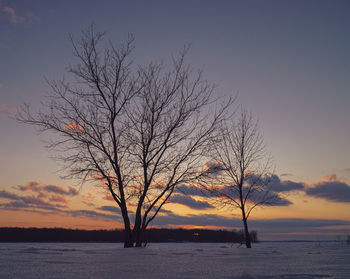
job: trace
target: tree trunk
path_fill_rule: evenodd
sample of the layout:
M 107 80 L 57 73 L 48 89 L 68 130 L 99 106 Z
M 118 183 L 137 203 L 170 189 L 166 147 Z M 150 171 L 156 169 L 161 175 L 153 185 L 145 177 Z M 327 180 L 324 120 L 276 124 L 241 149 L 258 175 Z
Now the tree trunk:
M 135 243 L 135 247 L 141 247 L 142 245 L 142 228 L 141 230 L 140 226 L 136 227 L 138 228 L 134 228 Z
M 124 246 L 124 248 L 132 248 L 134 245 L 133 241 L 132 233 L 131 231 L 129 227 L 129 229 L 125 228 Z
M 124 240 L 124 248 L 130 248 L 134 246 L 133 237 L 133 235 L 130 226 L 130 222 L 126 206 L 121 206 L 121 211 L 124 223 L 124 233 L 125 231 Z
M 138 234 L 136 236 L 136 240 L 135 247 L 142 247 L 142 244 L 144 240 L 145 228 L 141 227 L 143 228 L 141 228 L 138 230 Z
M 139 205 L 136 212 L 135 221 L 133 232 L 135 240 L 135 247 L 141 247 L 142 242 L 141 241 L 141 230 L 142 232 L 141 225 L 141 209 L 140 205 Z
M 244 209 L 242 209 L 242 219 L 244 226 L 244 233 L 245 243 L 247 248 L 251 248 L 251 240 L 248 228 L 247 220 Z

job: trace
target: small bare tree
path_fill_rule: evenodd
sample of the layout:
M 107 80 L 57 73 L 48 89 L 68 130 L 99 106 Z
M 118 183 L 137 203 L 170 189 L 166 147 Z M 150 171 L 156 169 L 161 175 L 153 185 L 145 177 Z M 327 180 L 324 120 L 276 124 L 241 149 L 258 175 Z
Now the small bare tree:
M 248 219 L 251 213 L 257 206 L 270 205 L 274 203 L 278 197 L 267 189 L 270 166 L 270 159 L 266 152 L 262 135 L 258 130 L 257 122 L 253 119 L 252 115 L 242 109 L 238 118 L 225 123 L 221 129 L 221 133 L 212 145 L 212 161 L 206 165 L 206 170 L 201 176 L 202 181 L 201 186 L 213 196 L 218 198 L 217 201 L 218 205 L 237 208 L 241 211 L 246 248 L 251 248 L 251 239 L 248 227 Z
M 19 120 L 39 127 L 42 132 L 46 131 L 53 132 L 55 136 L 48 147 L 58 150 L 68 176 L 102 183 L 109 192 L 120 209 L 124 221 L 125 235 L 124 247 L 141 246 L 144 233 L 148 225 L 156 216 L 164 204 L 168 201 L 176 186 L 194 180 L 199 171 L 204 152 L 223 118 L 224 112 L 231 102 L 227 105 L 218 107 L 209 115 L 208 106 L 213 104 L 211 96 L 213 87 L 204 81 L 201 72 L 193 73 L 185 63 L 186 47 L 174 60 L 168 71 L 161 63 L 151 63 L 146 66 L 135 66 L 129 58 L 133 48 L 133 38 L 129 37 L 125 45 L 117 48 L 110 43 L 105 49 L 100 47 L 103 37 L 103 33 L 95 33 L 92 27 L 84 32 L 80 41 L 72 40 L 75 55 L 80 63 L 69 68 L 69 74 L 73 79 L 69 82 L 65 80 L 50 82 L 52 91 L 44 105 L 44 109 L 37 114 L 32 114 L 27 106 L 23 108 L 23 113 L 19 116 Z

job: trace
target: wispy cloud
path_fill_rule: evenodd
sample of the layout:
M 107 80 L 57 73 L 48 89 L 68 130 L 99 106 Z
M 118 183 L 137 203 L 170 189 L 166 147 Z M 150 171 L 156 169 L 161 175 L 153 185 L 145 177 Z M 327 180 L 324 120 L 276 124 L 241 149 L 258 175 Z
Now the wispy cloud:
M 0 114 L 3 113 L 8 115 L 9 116 L 16 116 L 16 115 L 21 113 L 22 112 L 20 108 L 16 108 L 11 106 L 7 104 L 1 104 L 0 107 Z
M 30 211 L 45 214 L 62 214 L 65 212 L 69 212 L 67 197 L 72 197 L 79 194 L 77 190 L 72 187 L 65 188 L 57 185 L 45 185 L 36 181 L 31 181 L 23 185 L 18 185 L 11 188 L 15 191 L 0 190 L 0 209 L 13 210 L 19 210 Z
M 103 206 L 96 209 L 100 210 L 113 213 L 118 213 L 118 214 L 120 213 L 120 209 L 116 206 Z
M 115 202 L 113 198 L 109 192 L 106 192 L 103 198 L 103 200 L 110 201 L 111 202 Z
M 68 189 L 64 189 L 63 187 L 55 185 L 43 185 L 42 186 L 40 182 L 33 181 L 29 182 L 24 185 L 20 185 L 13 187 L 16 189 L 20 191 L 30 191 L 43 194 L 46 193 L 53 193 L 61 195 L 71 196 L 75 196 L 79 194 L 79 192 L 75 189 L 74 188 L 69 186 Z
M 289 177 L 293 175 L 290 173 L 283 173 L 278 176 L 283 177 Z
M 73 196 L 78 195 L 79 192 L 75 189 L 71 187 L 68 188 L 68 190 L 66 190 L 63 188 L 59 186 L 53 185 L 45 185 L 47 186 L 43 186 L 43 190 L 49 192 L 51 192 L 63 195 Z
M 34 12 L 30 11 L 26 11 L 24 14 L 25 21 L 30 24 L 32 24 L 36 23 L 40 21 L 40 19 Z
M 23 17 L 18 16 L 16 13 L 15 9 L 11 7 L 7 6 L 4 6 L 2 9 L 3 12 L 7 14 L 10 18 L 10 19 L 13 24 L 17 24 L 23 21 L 24 20 Z
M 299 190 L 303 190 L 305 186 L 304 183 L 294 182 L 290 180 L 283 180 L 283 181 L 276 175 L 269 175 L 262 178 L 257 177 L 253 174 L 250 174 L 248 179 L 248 183 L 251 179 L 254 183 L 260 183 L 261 181 L 261 184 L 266 185 L 266 188 L 273 192 L 278 193 L 289 192 Z
M 274 176 L 272 179 L 270 186 L 269 184 L 269 189 L 275 192 L 288 192 L 298 190 L 303 190 L 304 188 L 304 183 L 294 182 L 290 180 L 281 181 L 277 176 Z
M 332 173 L 323 177 L 322 176 L 322 181 L 316 183 L 308 187 L 305 183 L 295 182 L 289 180 L 281 181 L 279 177 L 275 175 L 270 176 L 269 189 L 276 193 L 281 193 L 293 191 L 304 191 L 307 195 L 335 202 L 350 203 L 350 185 L 344 182 L 340 181 L 335 173 Z
M 331 181 L 327 182 L 321 182 L 315 185 L 315 187 L 309 188 L 306 190 L 306 194 L 310 196 L 316 197 L 331 201 L 337 202 L 350 203 L 350 186 L 347 184 L 343 182 L 337 181 Z
M 8 209 L 15 208 L 25 208 L 32 207 L 37 209 L 52 210 L 56 212 L 57 208 L 61 208 L 64 206 L 57 204 L 53 204 L 45 201 L 38 197 L 32 196 L 22 196 L 9 192 L 5 190 L 1 190 L 3 191 L 0 191 L 0 198 L 10 200 L 10 202 L 1 204 L 1 207 L 4 207 Z
M 120 221 L 120 215 L 117 208 L 112 209 L 112 207 L 104 206 L 101 207 L 96 210 L 74 210 L 70 209 L 67 205 L 67 200 L 63 196 L 59 195 L 52 195 L 46 200 L 37 196 L 24 196 L 11 192 L 4 190 L 0 190 L 0 200 L 2 200 L 0 204 L 0 210 L 26 211 L 33 212 L 44 215 L 50 214 L 57 215 L 55 214 L 66 216 L 81 217 L 93 219 L 101 219 L 109 221 Z M 105 211 L 110 213 L 110 214 L 99 212 L 100 210 Z M 35 183 L 30 184 L 33 185 L 35 189 Z
M 27 182 L 24 186 L 22 185 L 15 186 L 14 188 L 21 191 L 28 191 L 39 192 L 41 188 L 40 185 L 42 183 L 35 181 L 29 181 L 31 182 Z
M 1 190 L 0 193 L 0 198 L 3 198 L 13 200 L 18 200 L 20 199 L 19 196 L 13 193 L 9 192 L 5 190 Z
M 66 200 L 67 199 L 59 195 L 54 195 L 52 196 L 48 199 L 52 202 L 65 203 L 65 204 L 69 202 Z
M 201 201 L 197 200 L 194 199 L 189 196 L 178 195 L 174 195 L 170 200 L 171 203 L 175 203 L 183 205 L 193 209 L 205 209 L 214 208 L 212 205 L 205 201 Z
M 39 21 L 39 17 L 32 11 L 28 10 L 26 11 L 22 11 L 21 14 L 13 7 L 7 6 L 3 6 L 1 9 L 2 12 L 7 15 L 7 16 L 12 24 L 16 25 L 22 23 L 27 23 L 31 24 Z M 1 2 L 0 5 L 1 7 Z
M 271 197 L 272 202 L 265 205 L 268 206 L 287 206 L 292 204 L 294 203 L 285 198 L 280 196 L 277 194 L 273 192 L 271 192 L 267 194 L 272 196 Z M 260 199 L 255 197 L 253 197 L 258 200 Z M 267 199 L 269 199 L 268 197 Z
M 333 173 L 328 175 L 327 175 L 323 177 L 324 180 L 331 181 L 336 181 L 337 179 L 337 177 L 335 173 Z
M 203 190 L 195 185 L 187 185 L 183 184 L 176 187 L 175 192 L 180 193 L 186 195 L 204 197 L 208 197 L 210 196 L 209 193 Z
M 82 202 L 83 203 L 88 206 L 91 207 L 95 207 L 94 200 L 96 200 L 96 198 L 93 194 L 89 193 L 88 194 L 84 196 L 84 198 Z
M 250 183 L 261 183 L 267 186 L 268 193 L 257 191 L 250 195 L 250 201 L 256 201 L 261 200 L 262 196 L 267 194 L 269 196 L 264 196 L 264 200 L 269 197 L 270 202 L 265 205 L 272 206 L 287 206 L 292 204 L 292 202 L 285 198 L 282 194 L 288 192 L 300 190 L 304 191 L 305 185 L 302 183 L 294 182 L 289 180 L 281 181 L 279 177 L 276 175 L 267 176 L 262 179 L 258 177 L 251 173 L 247 182 Z M 215 197 L 221 197 L 225 196 L 230 197 L 234 197 L 233 192 L 235 189 L 231 187 L 213 186 L 212 190 L 213 189 L 217 189 L 217 191 L 205 191 L 202 187 L 194 185 L 181 185 L 176 188 L 175 192 L 185 195 L 192 196 L 197 196 L 206 198 Z M 249 189 L 245 187 L 242 191 L 246 191 Z
M 80 125 L 76 123 L 71 123 L 64 125 L 63 129 L 71 132 L 76 132 L 78 133 L 83 131 L 83 127 Z
M 91 210 L 65 210 L 67 211 L 62 211 L 60 212 L 66 215 L 70 215 L 76 217 L 82 217 L 94 219 L 99 218 L 104 219 L 110 221 L 120 221 L 120 216 L 115 214 L 109 214 L 101 213 L 97 211 Z
M 219 174 L 223 169 L 223 167 L 220 162 L 207 161 L 204 163 L 204 167 L 205 171 L 209 173 L 213 176 L 215 176 Z

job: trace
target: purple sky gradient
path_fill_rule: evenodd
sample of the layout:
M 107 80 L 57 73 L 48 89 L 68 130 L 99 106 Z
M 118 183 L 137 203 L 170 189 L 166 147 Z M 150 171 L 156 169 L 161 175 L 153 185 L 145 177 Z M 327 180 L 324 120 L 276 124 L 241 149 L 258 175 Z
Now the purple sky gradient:
M 325 176 L 334 173 L 345 183 L 350 184 L 350 51 L 350 1 L 305 1 L 146 1 L 54 1 L 36 0 L 32 1 L 0 0 L 0 190 L 7 190 L 14 185 L 22 185 L 29 181 L 41 181 L 45 183 L 69 186 L 73 183 L 59 179 L 57 164 L 51 160 L 41 141 L 46 138 L 37 135 L 32 127 L 25 127 L 8 117 L 12 110 L 27 101 L 35 110 L 49 89 L 43 78 L 61 78 L 67 65 L 74 62 L 68 34 L 79 37 L 80 31 L 94 22 L 97 30 L 107 31 L 107 37 L 116 43 L 124 41 L 128 33 L 134 33 L 136 49 L 133 54 L 137 63 L 142 64 L 155 59 L 167 62 L 171 54 L 181 49 L 186 44 L 192 44 L 187 60 L 196 68 L 204 67 L 205 78 L 217 85 L 215 95 L 223 96 L 239 94 L 238 101 L 257 117 L 269 149 L 274 159 L 277 174 L 289 174 L 286 179 L 304 183 L 315 183 Z

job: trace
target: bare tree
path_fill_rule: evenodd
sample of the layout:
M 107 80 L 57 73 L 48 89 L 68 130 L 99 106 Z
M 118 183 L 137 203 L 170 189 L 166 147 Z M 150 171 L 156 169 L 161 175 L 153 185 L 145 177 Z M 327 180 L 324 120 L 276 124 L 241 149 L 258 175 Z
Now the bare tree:
M 266 152 L 262 135 L 258 129 L 257 123 L 252 116 L 242 109 L 238 118 L 225 123 L 221 130 L 221 134 L 212 145 L 212 161 L 206 163 L 206 170 L 201 176 L 202 182 L 201 187 L 212 195 L 218 198 L 217 203 L 222 206 L 237 208 L 241 211 L 246 248 L 251 248 L 251 237 L 248 228 L 248 219 L 255 208 L 259 206 L 274 204 L 278 196 L 268 190 L 270 163 L 270 159 Z
M 185 62 L 186 48 L 177 57 L 173 57 L 171 66 L 167 69 L 160 63 L 151 63 L 146 66 L 135 66 L 130 59 L 134 39 L 130 36 L 124 45 L 118 48 L 111 44 L 101 48 L 104 34 L 95 32 L 92 27 L 85 31 L 79 41 L 71 40 L 75 55 L 80 63 L 69 67 L 70 82 L 63 80 L 50 82 L 51 92 L 42 111 L 36 114 L 31 113 L 26 105 L 18 120 L 39 127 L 42 132 L 46 131 L 53 132 L 55 136 L 48 147 L 58 150 L 68 177 L 99 182 L 107 189 L 120 209 L 124 221 L 125 235 L 124 247 L 141 246 L 146 228 L 167 202 L 178 184 L 191 182 L 199 172 L 203 153 L 223 118 L 225 110 L 229 105 L 215 107 L 211 95 L 214 88 L 203 80 L 201 71 L 194 73 Z M 216 108 L 209 114 L 209 105 Z

